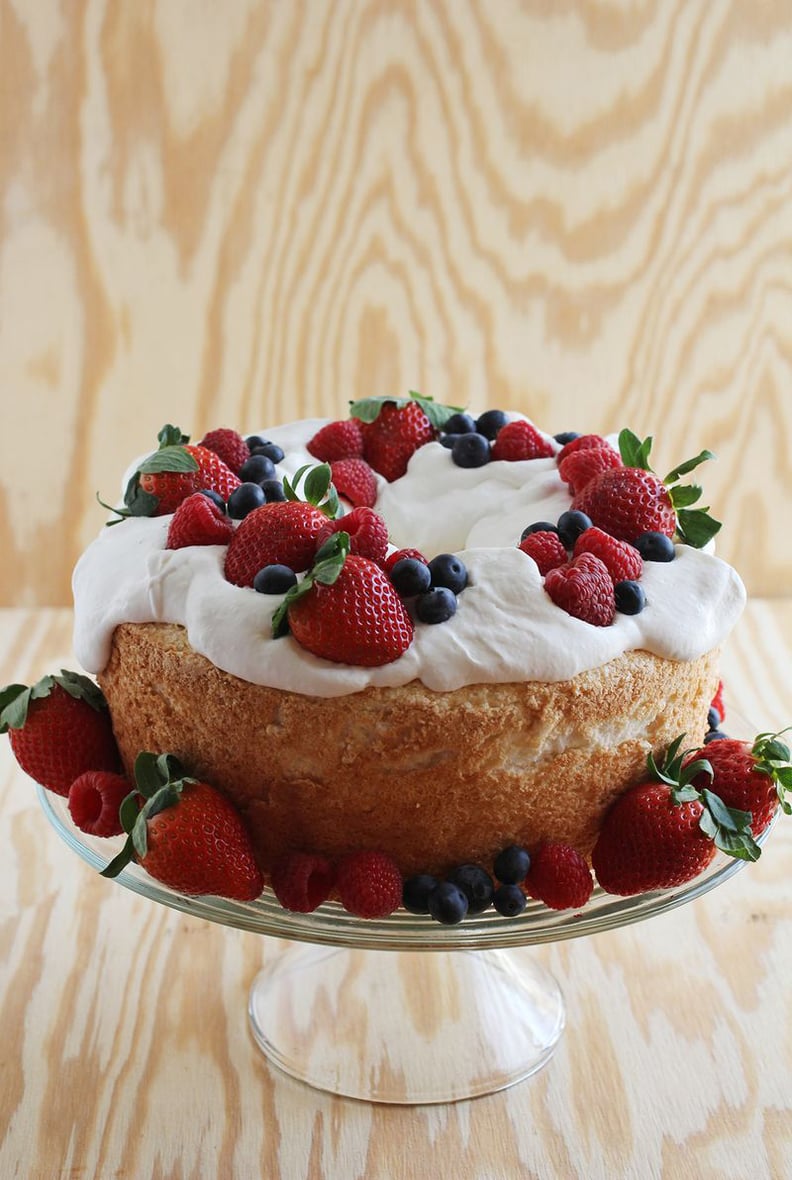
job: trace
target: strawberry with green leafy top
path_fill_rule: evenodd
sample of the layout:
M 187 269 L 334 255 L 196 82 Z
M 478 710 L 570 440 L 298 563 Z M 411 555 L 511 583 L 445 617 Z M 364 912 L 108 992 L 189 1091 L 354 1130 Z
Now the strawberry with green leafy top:
M 792 796 L 792 769 L 789 746 L 780 740 L 781 734 L 762 733 L 751 743 L 728 738 L 710 743 L 690 756 L 690 761 L 705 758 L 712 768 L 712 791 L 720 797 L 727 806 L 751 813 L 751 832 L 757 837 L 768 827 L 779 805 L 785 814 L 792 814 L 792 804 L 787 797 L 788 791 Z M 706 784 L 705 777 L 700 773 L 693 780 L 693 785 L 701 790 Z
M 439 405 L 430 398 L 412 392 L 408 398 L 368 398 L 351 403 L 351 416 L 360 421 L 363 440 L 363 456 L 372 468 L 391 482 L 405 474 L 409 460 L 420 447 L 434 440 L 444 424 L 460 408 Z
M 205 489 L 215 491 L 225 500 L 241 484 L 238 478 L 214 452 L 201 446 L 189 445 L 189 436 L 183 434 L 178 427 L 166 424 L 158 434 L 159 449 L 143 460 L 128 482 L 124 497 L 124 508 L 112 509 L 121 518 L 133 516 L 157 516 L 171 514 L 189 495 Z

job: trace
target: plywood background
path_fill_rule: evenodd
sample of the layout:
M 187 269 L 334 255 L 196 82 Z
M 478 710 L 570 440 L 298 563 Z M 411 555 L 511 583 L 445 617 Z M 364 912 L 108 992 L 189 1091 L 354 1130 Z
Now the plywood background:
M 162 421 L 175 421 L 197 437 L 214 424 L 251 429 L 310 412 L 341 415 L 349 397 L 419 389 L 443 401 L 521 408 L 549 430 L 633 427 L 654 434 L 660 471 L 707 445 L 720 456 L 702 475 L 713 509 L 727 521 L 719 551 L 740 567 L 754 595 L 789 592 L 792 556 L 778 534 L 792 498 L 792 13 L 788 0 L 663 0 L 629 3 L 588 0 L 228 0 L 0 0 L 0 546 L 0 604 L 67 604 L 74 557 L 102 524 L 94 493 L 114 494 L 126 460 L 150 446 Z

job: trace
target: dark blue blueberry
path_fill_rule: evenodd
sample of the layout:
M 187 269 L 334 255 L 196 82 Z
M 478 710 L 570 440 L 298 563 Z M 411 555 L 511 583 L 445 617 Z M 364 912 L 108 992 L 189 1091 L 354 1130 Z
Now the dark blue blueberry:
M 524 880 L 529 870 L 531 861 L 529 853 L 522 846 L 512 845 L 503 849 L 496 858 L 493 866 L 496 879 L 505 884 L 516 884 Z
M 261 436 L 253 435 L 246 438 L 245 441 L 251 453 L 255 447 L 265 446 L 270 441 Z
M 234 519 L 242 519 L 255 509 L 263 505 L 266 501 L 264 492 L 258 483 L 244 482 L 230 493 L 227 504 L 228 515 Z
M 436 877 L 426 874 L 419 874 L 406 879 L 403 884 L 402 903 L 405 909 L 414 914 L 429 914 L 429 896 L 439 883 Z
M 282 482 L 276 478 L 264 480 L 260 485 L 265 495 L 265 498 L 268 503 L 275 502 L 282 502 L 287 499 Z
M 414 558 L 402 558 L 390 569 L 390 579 L 398 594 L 402 597 L 411 597 L 428 591 L 431 584 L 431 574 L 426 564 Z
M 634 545 L 645 561 L 669 562 L 675 559 L 675 547 L 672 539 L 659 532 L 650 531 L 642 534 L 635 540 Z
M 704 744 L 708 744 L 712 741 L 721 740 L 728 740 L 729 736 L 728 734 L 718 729 L 719 730 L 712 730 L 707 733 L 704 738 Z
M 558 535 L 559 531 L 556 525 L 546 521 L 539 521 L 527 526 L 522 532 L 520 540 L 525 540 L 527 536 L 540 531 L 547 531 Z
M 208 498 L 224 513 L 226 512 L 226 503 L 218 492 L 212 489 L 200 489 L 201 493 Z
M 245 482 L 251 482 L 260 484 L 265 481 L 276 477 L 275 466 L 272 460 L 264 455 L 252 455 L 242 466 L 238 476 Z
M 280 463 L 284 457 L 283 449 L 277 444 L 268 441 L 260 445 L 250 448 L 251 456 L 258 455 L 262 455 L 268 458 L 275 464 Z
M 491 877 L 482 867 L 472 864 L 465 864 L 455 868 L 448 876 L 448 881 L 460 888 L 467 898 L 468 904 L 468 912 L 472 914 L 481 913 L 491 905 L 494 893 L 494 885 Z
M 476 423 L 474 418 L 468 413 L 460 412 L 450 416 L 442 428 L 445 433 L 457 435 L 471 433 L 476 430 Z
M 497 912 L 506 917 L 514 917 L 523 912 L 526 906 L 526 896 L 517 884 L 502 884 L 495 892 L 493 898 L 493 905 Z
M 497 410 L 488 410 L 480 415 L 477 419 L 475 425 L 476 431 L 491 440 L 494 440 L 499 432 L 508 422 L 508 417 L 503 411 Z
M 568 510 L 561 514 L 557 522 L 558 534 L 564 547 L 570 551 L 573 547 L 578 537 L 592 526 L 592 519 L 580 510 Z
M 281 564 L 270 564 L 259 570 L 254 577 L 253 587 L 257 592 L 265 594 L 284 594 L 293 586 L 297 584 L 297 576 L 291 568 Z
M 490 442 L 481 433 L 457 434 L 450 452 L 454 463 L 461 468 L 478 468 L 487 464 L 490 460 Z
M 647 603 L 645 593 L 639 582 L 632 580 L 624 580 L 615 584 L 614 591 L 616 610 L 621 613 L 628 615 L 635 615 L 641 612 Z
M 553 436 L 556 442 L 560 444 L 562 447 L 580 437 L 579 432 L 569 431 L 558 433 Z
M 421 622 L 429 624 L 439 624 L 447 621 L 457 612 L 457 598 L 453 591 L 445 587 L 433 587 L 418 597 L 416 604 L 416 615 Z
M 442 553 L 433 558 L 428 564 L 431 576 L 431 583 L 433 587 L 445 587 L 458 594 L 467 586 L 468 574 L 466 566 L 455 554 L 447 553 Z
M 707 722 L 709 730 L 718 730 L 722 722 L 722 718 L 719 711 L 715 706 L 710 706 L 708 713 Z
M 454 925 L 462 921 L 468 912 L 468 901 L 464 892 L 456 885 L 448 881 L 439 883 L 430 893 L 428 899 L 429 914 L 437 921 L 446 925 Z
M 452 450 L 457 440 L 458 436 L 454 434 L 442 434 L 438 440 L 441 445 L 450 450 Z

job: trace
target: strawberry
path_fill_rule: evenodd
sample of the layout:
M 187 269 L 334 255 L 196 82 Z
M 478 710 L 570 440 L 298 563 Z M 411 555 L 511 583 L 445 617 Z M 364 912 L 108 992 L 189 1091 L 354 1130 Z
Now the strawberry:
M 519 419 L 508 423 L 501 428 L 491 448 L 490 457 L 493 460 L 520 461 L 553 456 L 554 452 L 551 444 L 529 421 Z
M 710 743 L 690 756 L 690 760 L 705 759 L 712 769 L 712 790 L 727 807 L 751 813 L 751 832 L 756 837 L 768 827 L 779 804 L 787 814 L 792 814 L 792 805 L 786 800 L 786 790 L 792 791 L 792 771 L 789 748 L 779 740 L 780 735 L 760 734 L 752 744 L 732 739 L 725 739 Z M 692 781 L 694 786 L 701 790 L 708 785 L 706 772 L 700 772 Z
M 559 465 L 558 469 L 560 478 L 569 485 L 572 494 L 576 495 L 596 476 L 607 470 L 623 466 L 621 458 L 615 450 L 607 444 L 599 447 L 578 450 L 568 455 Z
M 579 535 L 574 545 L 573 556 L 577 557 L 584 553 L 592 554 L 600 559 L 606 567 L 614 585 L 625 580 L 639 580 L 643 571 L 643 560 L 640 553 L 632 546 L 615 538 L 596 527 L 591 527 Z M 580 452 L 584 454 L 602 452 Z
M 397 562 L 403 559 L 410 558 L 420 561 L 424 564 L 428 564 L 427 560 L 423 554 L 418 550 L 414 548 L 405 548 L 395 550 L 389 554 L 383 563 L 383 569 L 389 575 L 393 567 Z
M 388 528 L 384 519 L 368 507 L 359 507 L 342 517 L 332 521 L 327 520 L 317 537 L 317 545 L 321 545 L 335 533 L 342 531 L 348 533 L 350 540 L 350 553 L 365 557 L 379 564 L 385 561 L 388 545 Z
M 45 677 L 30 688 L 17 684 L 8 686 L 0 692 L 0 733 L 8 732 L 15 757 L 21 768 L 37 782 L 55 793 L 66 796 L 74 780 L 88 770 L 120 771 L 121 762 L 104 696 L 91 680 L 63 669 L 60 674 Z
M 375 851 L 358 851 L 342 857 L 338 864 L 337 887 L 341 903 L 348 912 L 365 919 L 383 918 L 401 906 L 403 885 L 401 874 L 395 862 L 386 854 Z
M 711 703 L 710 707 L 718 711 L 720 723 L 724 722 L 726 718 L 724 696 L 724 685 L 722 680 L 720 680 L 717 689 L 716 693 Z
M 607 568 L 601 560 L 592 554 L 584 553 L 577 557 L 567 566 L 550 570 L 545 577 L 545 590 L 556 605 L 574 617 L 596 626 L 608 626 L 613 622 L 615 611 L 615 601 L 613 584 Z
M 135 516 L 155 516 L 173 513 L 180 503 L 190 495 L 203 489 L 215 490 L 225 500 L 240 483 L 237 477 L 215 453 L 201 446 L 187 445 L 190 439 L 177 427 L 166 424 L 158 434 L 159 449 L 144 460 L 130 479 L 124 494 L 124 509 L 115 509 L 120 517 Z
M 649 779 L 627 789 L 618 797 L 605 816 L 592 855 L 592 862 L 599 884 L 605 891 L 620 895 L 629 895 L 681 885 L 703 871 L 714 857 L 716 847 L 738 858 L 756 860 L 760 851 L 751 836 L 748 813 L 728 808 L 708 787 L 696 788 L 696 776 L 711 777 L 711 764 L 696 757 L 692 760 L 680 752 L 681 736 L 669 748 L 664 761 L 659 767 L 650 753 L 648 759 Z
M 585 435 L 580 435 L 564 445 L 556 456 L 557 463 L 559 464 L 570 455 L 579 451 L 602 448 L 613 449 L 608 440 L 598 435 L 589 434 Z
M 263 879 L 255 860 L 249 836 L 239 813 L 227 798 L 213 786 L 185 776 L 174 756 L 144 752 L 138 755 L 135 765 L 136 790 L 129 794 L 121 809 L 121 820 L 128 837 L 123 849 L 103 870 L 103 876 L 114 877 L 132 860 L 136 860 L 151 876 L 177 892 L 188 895 L 210 894 L 242 901 L 253 901 L 263 890 Z
M 364 457 L 371 467 L 391 482 L 404 475 L 410 458 L 422 446 L 434 440 L 437 432 L 417 401 L 409 401 L 402 406 L 392 401 L 384 401 L 375 419 L 362 425 Z
M 648 467 L 648 460 L 652 442 L 651 436 L 642 442 L 629 430 L 623 430 L 619 437 L 620 451 L 624 466 L 603 472 L 588 482 L 572 501 L 572 508 L 585 512 L 596 526 L 622 540 L 634 543 L 644 532 L 658 532 L 672 538 L 677 532 L 683 541 L 695 547 L 703 547 L 722 526 L 709 515 L 706 508 L 690 508 L 701 496 L 701 488 L 696 485 L 675 486 L 679 478 L 713 455 L 707 450 L 678 466 L 662 480 Z
M 215 491 L 226 501 L 233 490 L 240 486 L 240 480 L 214 452 L 203 447 L 189 445 L 184 448 L 196 461 L 199 469 L 199 490 L 206 489 Z
M 529 869 L 524 881 L 524 889 L 533 898 L 553 909 L 582 908 L 588 901 L 593 890 L 592 876 L 584 858 L 571 846 L 556 842 L 543 842 L 531 854 Z
M 234 534 L 234 528 L 230 520 L 211 499 L 199 492 L 192 494 L 178 506 L 169 525 L 165 549 L 178 549 L 191 546 L 216 545 L 227 545 Z
M 121 804 L 133 788 L 129 781 L 123 776 L 105 771 L 86 771 L 73 781 L 68 793 L 68 806 L 73 821 L 77 827 L 89 834 L 102 837 L 109 837 L 121 834 L 124 830 L 119 815 Z
M 307 443 L 307 449 L 310 454 L 321 461 L 332 463 L 341 460 L 363 457 L 363 435 L 360 422 L 354 417 L 347 420 L 331 422 L 320 429 Z
M 361 458 L 346 458 L 330 462 L 332 481 L 340 495 L 355 507 L 374 507 L 378 493 L 376 477 L 371 467 Z
M 539 569 L 540 574 L 544 576 L 552 569 L 567 565 L 567 553 L 557 533 L 540 530 L 527 535 L 520 543 L 518 548 L 534 560 Z
M 328 519 L 315 505 L 296 500 L 265 504 L 249 513 L 239 524 L 229 544 L 225 562 L 225 578 L 237 586 L 252 586 L 256 573 L 266 565 L 282 564 L 297 572 L 304 571 L 310 566 L 317 548 L 317 538 Z
M 335 883 L 335 870 L 331 862 L 322 856 L 301 852 L 293 852 L 282 857 L 273 865 L 271 873 L 271 886 L 280 904 L 289 911 L 304 913 L 312 912 L 328 898 Z
M 206 434 L 199 445 L 215 453 L 235 475 L 239 476 L 240 469 L 250 456 L 250 449 L 244 438 L 237 432 L 229 428 L 218 428 Z

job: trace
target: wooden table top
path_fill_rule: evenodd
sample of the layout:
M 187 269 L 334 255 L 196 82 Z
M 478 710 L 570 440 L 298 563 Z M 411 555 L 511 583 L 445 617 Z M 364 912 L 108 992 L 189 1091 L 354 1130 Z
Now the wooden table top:
M 792 958 L 792 820 L 779 822 L 760 862 L 692 904 L 635 926 L 527 951 L 551 969 L 564 988 L 568 1026 L 554 1057 L 539 1074 L 501 1093 L 451 1105 L 409 1108 L 374 1105 L 330 1096 L 293 1081 L 268 1064 L 252 1041 L 246 1018 L 247 991 L 260 966 L 283 951 L 283 943 L 183 916 L 101 879 L 57 838 L 42 815 L 34 790 L 0 741 L 0 807 L 6 851 L 0 862 L 0 990 L 2 1046 L 0 1077 L 0 1176 L 32 1178 L 120 1177 L 412 1178 L 649 1177 L 792 1177 L 792 1020 L 788 984 Z M 792 721 L 792 600 L 754 600 L 723 655 L 729 705 L 765 729 Z M 72 666 L 68 609 L 0 610 L 0 682 L 27 681 L 62 665 Z

